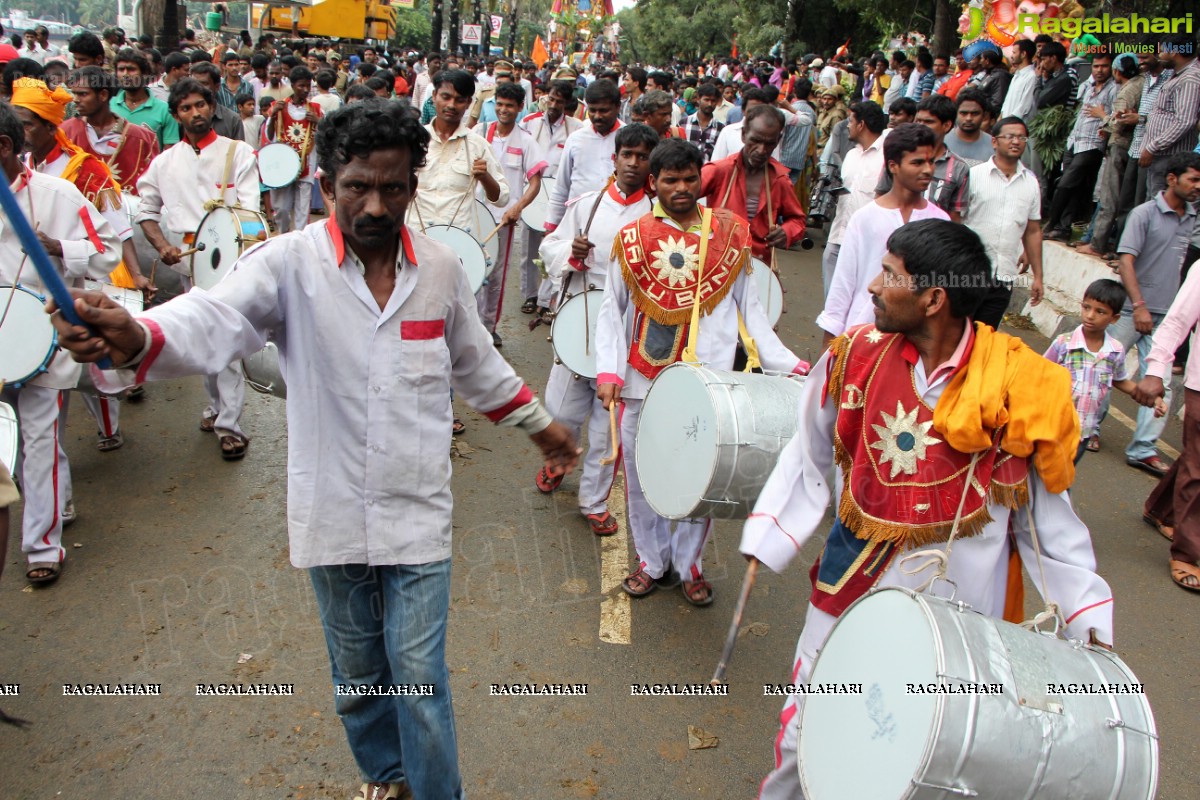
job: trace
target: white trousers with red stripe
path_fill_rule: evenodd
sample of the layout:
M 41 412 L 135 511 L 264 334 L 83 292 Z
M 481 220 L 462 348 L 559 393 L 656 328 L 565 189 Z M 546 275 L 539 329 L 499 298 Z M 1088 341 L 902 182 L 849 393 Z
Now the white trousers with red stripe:
M 96 422 L 98 431 L 105 438 L 111 438 L 119 429 L 119 423 L 120 401 L 113 397 L 92 394 L 85 391 L 82 395 L 83 403 Z M 64 400 L 64 410 L 67 405 Z
M 488 331 L 495 331 L 500 311 L 500 303 L 505 275 L 506 252 L 509 272 L 517 269 L 523 261 L 523 246 L 525 237 L 521 235 L 522 228 L 518 225 L 515 237 L 513 227 L 505 226 L 497 235 L 499 246 L 499 259 L 483 284 L 476 294 L 478 313 Z
M 22 527 L 22 550 L 30 562 L 61 562 L 66 554 L 61 545 L 62 523 L 60 512 L 62 500 L 61 487 L 67 468 L 64 458 L 60 458 L 60 427 L 59 416 L 62 391 L 27 384 L 19 389 L 4 389 L 2 399 L 15 408 L 22 442 L 22 456 L 20 462 L 20 475 L 24 504 Z
M 584 456 L 579 488 L 578 504 L 582 514 L 600 514 L 607 510 L 607 503 L 615 475 L 615 465 L 601 466 L 600 460 L 610 454 L 611 446 L 609 416 L 596 395 L 596 382 L 592 380 L 576 379 L 571 371 L 561 364 L 555 364 L 551 370 L 544 397 L 545 408 L 559 422 L 570 429 L 576 441 L 581 441 L 580 434 L 584 422 L 588 421 L 588 448 Z
M 679 573 L 685 581 L 696 581 L 702 576 L 702 551 L 712 526 L 711 520 L 684 520 L 672 521 L 658 515 L 647 502 L 641 487 L 634 455 L 634 445 L 638 421 L 643 401 L 639 399 L 625 399 L 621 421 L 622 445 L 629 513 L 629 526 L 641 567 L 653 578 L 663 577 L 669 566 Z M 688 469 L 689 465 L 681 464 L 677 469 Z
M 203 417 L 215 417 L 214 431 L 219 436 L 235 435 L 245 436 L 239 424 L 245 400 L 245 380 L 240 361 L 236 361 L 216 374 L 204 376 L 203 382 L 208 398 L 208 403 L 203 413 Z M 191 291 L 192 285 L 189 276 L 181 276 L 180 280 L 184 292 Z

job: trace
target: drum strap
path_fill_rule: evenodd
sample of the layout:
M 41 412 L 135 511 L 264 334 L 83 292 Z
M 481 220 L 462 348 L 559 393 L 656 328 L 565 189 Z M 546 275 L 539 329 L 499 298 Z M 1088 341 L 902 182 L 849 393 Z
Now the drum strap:
M 237 142 L 232 139 L 227 150 L 223 179 L 220 188 L 221 195 L 219 199 L 224 202 L 226 192 L 231 185 L 234 157 Z
M 697 286 L 694 298 L 691 320 L 689 327 L 687 344 L 681 356 L 682 361 L 688 363 L 699 363 L 696 350 L 699 326 L 701 295 L 701 287 L 703 279 L 703 271 L 707 253 L 712 224 L 712 210 L 707 208 L 701 208 L 702 223 L 700 234 L 699 260 L 697 268 Z
M 740 309 L 737 313 L 739 330 L 739 334 L 747 357 L 744 372 L 751 372 L 756 369 L 761 369 L 761 364 L 755 340 L 751 337 L 745 325 Z

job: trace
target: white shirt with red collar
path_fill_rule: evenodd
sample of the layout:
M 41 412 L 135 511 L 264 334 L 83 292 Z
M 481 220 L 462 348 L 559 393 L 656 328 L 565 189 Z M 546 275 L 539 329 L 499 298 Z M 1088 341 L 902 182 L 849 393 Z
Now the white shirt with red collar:
M 550 198 L 549 210 L 547 216 L 547 230 L 551 230 L 563 219 L 567 201 L 588 192 L 597 191 L 603 188 L 614 167 L 615 137 L 622 124 L 618 120 L 608 134 L 600 136 L 591 125 L 584 126 L 567 138 L 555 178 L 555 186 Z
M 260 203 L 257 164 L 253 148 L 248 143 L 227 139 L 211 131 L 195 148 L 185 138 L 158 155 L 137 183 L 141 201 L 135 223 L 151 220 L 158 222 L 166 233 L 178 243 L 184 234 L 195 233 L 205 215 L 204 203 L 214 199 L 222 199 L 228 206 L 236 205 L 257 211 Z M 227 158 L 231 145 L 234 149 L 229 180 L 225 179 Z
M 604 288 L 614 263 L 612 255 L 614 240 L 621 229 L 652 210 L 653 203 L 644 188 L 627 196 L 622 194 L 614 181 L 601 192 L 587 193 L 569 203 L 566 213 L 558 227 L 544 237 L 539 251 L 545 264 L 547 275 L 559 287 L 565 274 L 572 276 L 573 286 L 567 287 L 573 294 L 587 287 Z M 589 240 L 595 245 L 582 263 L 572 257 L 571 244 L 576 235 L 583 233 L 586 227 Z M 582 280 L 573 276 L 582 275 Z
M 557 123 L 551 123 L 545 113 L 539 111 L 523 118 L 519 124 L 529 132 L 542 150 L 547 164 L 545 176 L 555 179 L 567 138 L 584 126 L 583 122 L 565 114 L 561 115 Z
M 502 205 L 488 203 L 494 211 L 498 223 L 501 215 L 519 202 L 531 177 L 545 172 L 547 163 L 537 143 L 527 131 L 516 124 L 507 136 L 500 133 L 498 122 L 492 122 L 485 125 L 484 137 L 491 146 L 493 155 L 499 164 L 509 188 L 507 201 Z M 487 203 L 485 191 L 480 186 L 477 190 L 477 197 Z
M 483 327 L 456 253 L 405 226 L 392 295 L 382 310 L 365 282 L 361 265 L 332 218 L 269 240 L 244 255 L 232 272 L 210 291 L 194 290 L 138 317 L 147 329 L 147 348 L 136 372 L 105 373 L 126 382 L 213 373 L 261 348 L 269 336 L 278 344 L 281 370 L 288 384 L 288 521 L 291 563 L 297 567 L 359 563 L 374 565 L 424 564 L 451 557 L 451 391 L 495 422 L 535 433 L 549 425 L 552 419 L 492 344 L 491 334 Z

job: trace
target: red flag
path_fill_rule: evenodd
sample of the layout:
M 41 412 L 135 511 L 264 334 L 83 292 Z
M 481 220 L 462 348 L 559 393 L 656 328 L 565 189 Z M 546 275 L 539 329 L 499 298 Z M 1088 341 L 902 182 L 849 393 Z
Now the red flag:
M 733 37 L 731 58 L 737 58 L 738 54 L 737 41 L 737 34 L 735 33 Z
M 549 54 L 541 37 L 537 35 L 531 53 L 531 60 L 536 64 L 540 70 L 549 59 Z

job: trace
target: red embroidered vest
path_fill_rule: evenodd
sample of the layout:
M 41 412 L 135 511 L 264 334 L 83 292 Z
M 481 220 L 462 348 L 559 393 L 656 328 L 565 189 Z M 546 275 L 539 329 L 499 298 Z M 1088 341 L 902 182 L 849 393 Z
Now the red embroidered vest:
M 828 381 L 828 397 L 838 403 L 834 453 L 845 477 L 838 516 L 859 540 L 896 543 L 902 549 L 947 540 L 959 507 L 963 503 L 959 536 L 975 536 L 992 519 L 986 506 L 993 501 L 1014 509 L 1027 502 L 1028 461 L 999 450 L 999 430 L 993 434 L 993 446 L 979 457 L 969 487 L 967 477 L 972 455 L 953 450 L 933 426 L 933 408 L 923 402 L 916 389 L 912 364 L 902 355 L 904 340 L 902 334 L 885 334 L 866 324 L 837 339 L 832 347 L 836 358 Z

